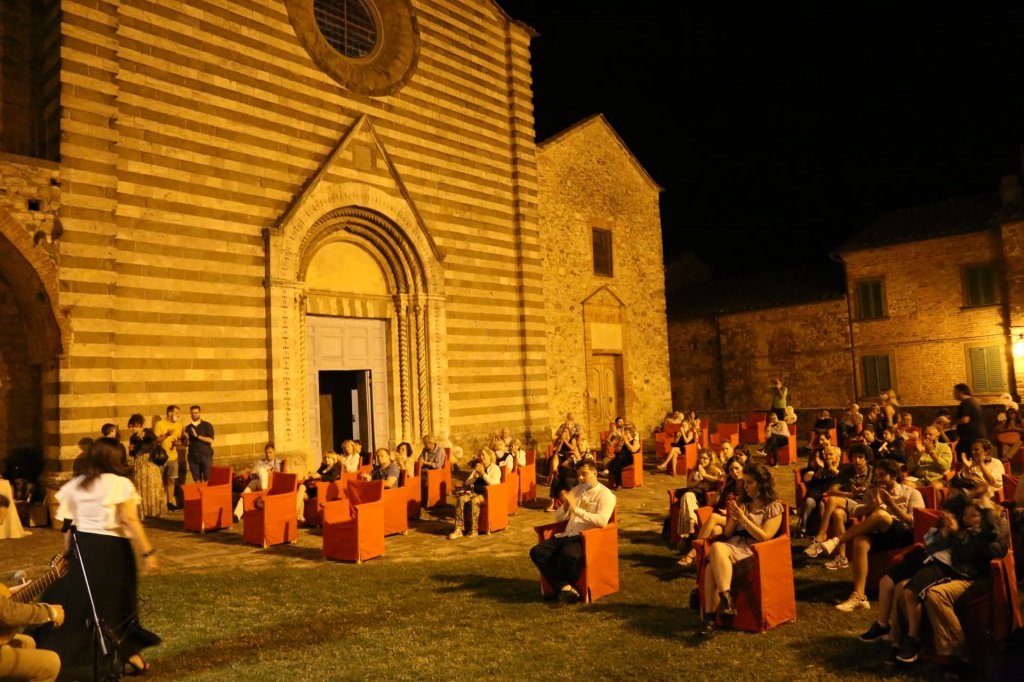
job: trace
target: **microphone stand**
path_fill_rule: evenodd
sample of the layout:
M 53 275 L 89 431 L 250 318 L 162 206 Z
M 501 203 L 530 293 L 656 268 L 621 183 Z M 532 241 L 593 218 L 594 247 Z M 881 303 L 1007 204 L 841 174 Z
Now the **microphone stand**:
M 86 621 L 86 627 L 94 631 L 92 651 L 93 667 L 93 682 L 100 682 L 99 666 L 101 657 L 109 659 L 109 672 L 102 679 L 106 682 L 117 682 L 122 677 L 117 670 L 117 657 L 116 652 L 111 653 L 111 648 L 108 638 L 112 643 L 115 639 L 99 616 L 83 558 L 78 541 L 77 529 L 70 519 L 65 519 L 62 532 L 66 533 L 70 532 L 70 546 L 78 561 L 93 619 Z

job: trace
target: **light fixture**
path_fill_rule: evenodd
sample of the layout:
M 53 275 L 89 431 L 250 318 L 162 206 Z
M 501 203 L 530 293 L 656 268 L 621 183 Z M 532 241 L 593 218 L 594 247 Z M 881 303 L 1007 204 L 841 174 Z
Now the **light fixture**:
M 1020 358 L 1024 357 L 1024 333 L 1018 333 L 1015 338 L 1012 347 L 1012 354 L 1014 358 Z

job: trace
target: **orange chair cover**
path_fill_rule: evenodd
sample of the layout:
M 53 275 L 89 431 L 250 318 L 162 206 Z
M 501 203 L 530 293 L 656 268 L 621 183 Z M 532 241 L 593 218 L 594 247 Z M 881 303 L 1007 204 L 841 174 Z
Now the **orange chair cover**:
M 232 485 L 233 467 L 221 467 L 213 466 L 211 470 L 210 480 L 206 482 L 182 485 L 184 501 L 184 529 L 201 532 L 231 527 L 233 523 Z
M 243 538 L 246 543 L 261 545 L 265 547 L 294 541 L 297 536 L 297 525 L 296 495 L 298 483 L 298 475 L 274 472 L 270 477 L 268 490 L 243 494 Z M 258 499 L 263 499 L 263 509 L 258 509 L 255 505 Z
M 348 481 L 345 498 L 327 503 L 324 508 L 323 537 L 323 556 L 335 560 L 360 562 L 385 555 L 383 481 Z
M 608 524 L 603 528 L 586 530 L 581 533 L 584 551 L 584 568 L 575 586 L 587 603 L 619 591 L 619 583 L 617 510 L 614 510 Z M 540 543 L 565 530 L 566 521 L 534 527 Z M 543 595 L 550 595 L 554 590 L 541 576 L 541 590 Z

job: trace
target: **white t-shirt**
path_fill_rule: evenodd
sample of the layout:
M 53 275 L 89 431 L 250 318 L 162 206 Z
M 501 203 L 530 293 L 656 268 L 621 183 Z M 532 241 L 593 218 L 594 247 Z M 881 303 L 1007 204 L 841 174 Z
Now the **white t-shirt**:
M 85 476 L 78 476 L 63 486 L 56 494 L 59 505 L 56 514 L 57 520 L 72 519 L 78 531 L 126 538 L 130 536 L 117 517 L 117 506 L 126 501 L 132 500 L 138 505 L 141 501 L 130 479 L 110 473 L 104 473 L 94 480 L 88 491 L 80 486 Z

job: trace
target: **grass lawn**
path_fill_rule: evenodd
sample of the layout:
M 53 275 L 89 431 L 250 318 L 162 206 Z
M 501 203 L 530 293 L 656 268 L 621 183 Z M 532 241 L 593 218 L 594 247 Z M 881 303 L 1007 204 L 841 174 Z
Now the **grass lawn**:
M 795 548 L 798 620 L 763 634 L 720 632 L 709 642 L 694 638 L 699 616 L 687 607 L 695 573 L 675 566 L 676 556 L 659 536 L 667 508 L 666 490 L 681 484 L 681 479 L 648 473 L 644 488 L 620 491 L 620 591 L 593 604 L 556 609 L 540 599 L 538 574 L 526 554 L 535 540 L 532 527 L 552 520 L 540 510 L 545 499 L 511 518 L 509 531 L 451 542 L 442 539 L 450 527 L 451 508 L 413 525 L 409 535 L 387 538 L 387 555 L 360 565 L 323 561 L 318 531 L 301 530 L 297 544 L 264 550 L 242 544 L 239 527 L 202 536 L 181 531 L 181 513 L 145 523 L 165 570 L 140 577 L 143 624 L 164 638 L 164 645 L 147 651 L 151 680 L 558 680 L 815 680 L 922 679 L 939 677 L 938 667 L 925 664 L 895 675 L 881 666 L 887 644 L 864 645 L 855 638 L 872 620 L 872 612 L 839 613 L 832 604 L 850 593 L 850 571 L 828 571 Z M 59 533 L 38 528 L 31 538 L 0 543 L 0 580 L 8 582 L 19 567 L 34 575 L 61 544 Z M 792 500 L 792 472 L 784 466 L 776 470 L 784 500 Z

